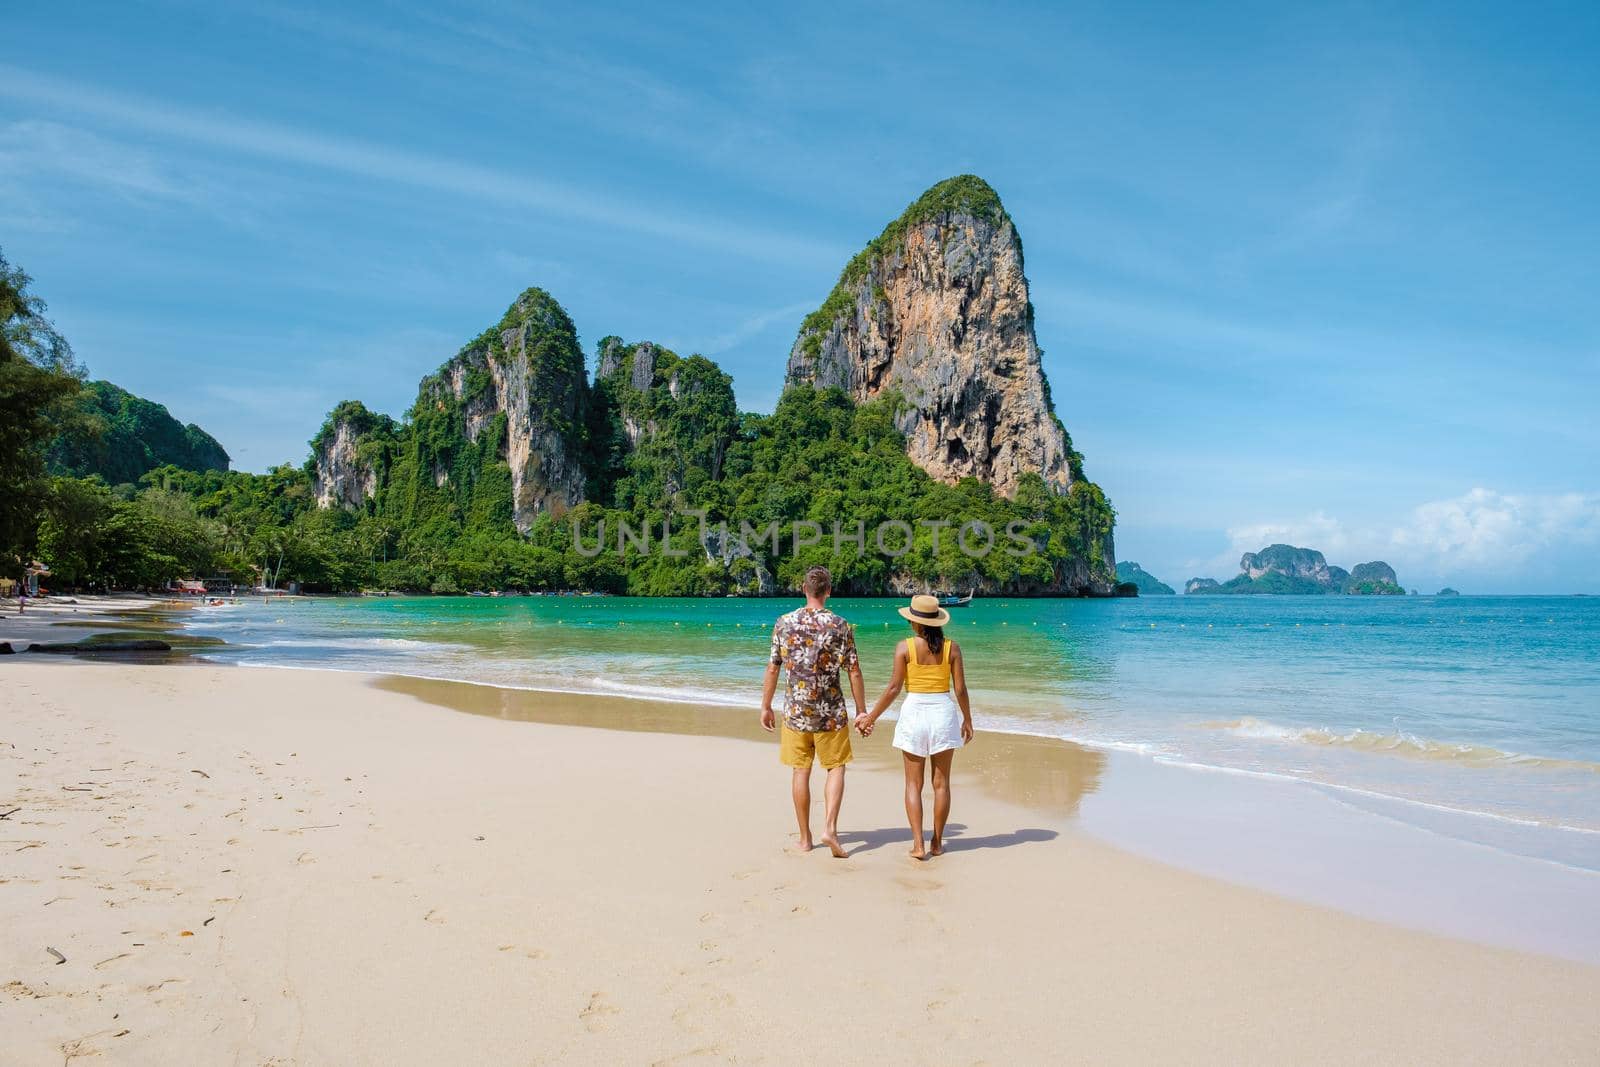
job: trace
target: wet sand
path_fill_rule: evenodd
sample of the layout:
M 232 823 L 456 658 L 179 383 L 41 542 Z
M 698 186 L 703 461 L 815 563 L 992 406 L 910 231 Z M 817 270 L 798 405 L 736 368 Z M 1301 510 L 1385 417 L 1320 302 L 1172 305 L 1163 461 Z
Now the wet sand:
M 0 913 L 0 1000 L 8 1063 L 52 1063 L 97 1052 L 112 1062 L 264 1062 L 303 1063 L 812 1061 L 1250 1061 L 1583 1062 L 1600 1046 L 1600 968 L 1396 928 L 1200 876 L 1122 852 L 1080 831 L 1069 815 L 1105 791 L 1105 756 L 1022 738 L 987 737 L 960 759 L 948 856 L 914 863 L 900 819 L 900 777 L 883 735 L 859 745 L 842 822 L 850 859 L 785 853 L 794 829 L 774 744 L 724 709 L 691 713 L 702 734 L 683 735 L 686 708 L 308 671 L 27 662 L 0 663 L 0 813 Z M 651 716 L 671 717 L 674 732 L 651 732 Z

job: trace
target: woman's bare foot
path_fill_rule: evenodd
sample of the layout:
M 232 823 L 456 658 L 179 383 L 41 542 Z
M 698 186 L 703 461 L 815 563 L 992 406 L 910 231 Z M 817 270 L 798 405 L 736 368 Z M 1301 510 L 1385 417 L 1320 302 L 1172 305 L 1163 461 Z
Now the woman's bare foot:
M 936 857 L 944 854 L 944 849 L 941 839 L 935 838 L 931 841 L 928 855 L 931 857 Z
M 828 847 L 831 853 L 834 858 L 848 858 L 848 853 L 844 848 L 835 835 L 826 833 L 820 837 L 822 843 Z
M 813 842 L 808 838 L 800 838 L 794 845 L 790 846 L 790 850 L 802 854 L 808 853 L 813 850 L 814 846 Z

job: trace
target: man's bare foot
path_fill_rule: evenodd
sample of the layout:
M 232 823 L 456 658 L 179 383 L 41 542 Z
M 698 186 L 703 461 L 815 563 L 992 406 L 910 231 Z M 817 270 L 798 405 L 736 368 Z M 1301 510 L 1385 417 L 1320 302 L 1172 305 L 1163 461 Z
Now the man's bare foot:
M 910 857 L 916 860 L 921 861 L 927 859 L 927 854 L 920 844 L 913 847 L 909 852 Z
M 928 853 L 929 857 L 936 857 L 944 854 L 944 847 L 941 840 L 936 838 L 931 841 Z
M 834 858 L 848 858 L 848 853 L 844 848 L 835 835 L 829 833 L 821 836 L 821 842 L 828 847 L 831 853 Z

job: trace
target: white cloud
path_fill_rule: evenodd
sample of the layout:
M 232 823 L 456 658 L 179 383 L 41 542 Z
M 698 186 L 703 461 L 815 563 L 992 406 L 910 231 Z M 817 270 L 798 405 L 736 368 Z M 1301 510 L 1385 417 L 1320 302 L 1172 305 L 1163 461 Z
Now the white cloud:
M 1460 497 L 1418 505 L 1409 520 L 1391 533 L 1391 543 L 1398 549 L 1429 560 L 1442 572 L 1522 565 L 1536 552 L 1569 546 L 1593 545 L 1600 540 L 1600 494 L 1573 492 L 1558 494 L 1506 494 L 1484 488 L 1475 488 Z
M 1346 567 L 1381 559 L 1395 567 L 1404 584 L 1425 587 L 1438 580 L 1467 580 L 1480 587 L 1510 589 L 1534 586 L 1564 589 L 1593 586 L 1600 581 L 1593 550 L 1600 545 L 1600 493 L 1582 492 L 1519 494 L 1478 487 L 1457 497 L 1421 503 L 1399 522 L 1354 527 L 1319 510 L 1303 517 L 1256 522 L 1227 529 L 1230 549 L 1202 563 L 1197 573 L 1225 580 L 1237 572 L 1239 555 L 1277 542 L 1321 550 L 1330 563 Z
M 1318 511 L 1298 520 L 1259 523 L 1230 528 L 1228 532 L 1229 540 L 1236 555 L 1276 543 L 1285 543 L 1317 548 L 1330 557 L 1341 557 L 1355 548 L 1351 534 L 1339 520 Z

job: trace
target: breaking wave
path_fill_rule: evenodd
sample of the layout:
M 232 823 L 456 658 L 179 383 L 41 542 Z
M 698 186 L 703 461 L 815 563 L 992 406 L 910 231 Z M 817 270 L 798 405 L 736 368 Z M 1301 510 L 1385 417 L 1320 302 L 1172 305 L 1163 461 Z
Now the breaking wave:
M 1418 736 L 1398 729 L 1393 732 L 1380 732 L 1358 729 L 1342 732 L 1315 727 L 1290 727 L 1247 716 L 1236 720 L 1201 723 L 1198 728 L 1220 731 L 1243 738 L 1344 749 L 1469 766 L 1580 771 L 1600 774 L 1600 763 L 1529 755 L 1506 751 L 1488 746 L 1439 741 Z

